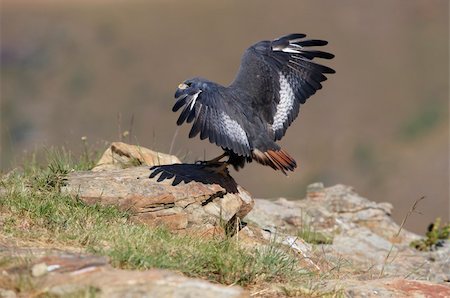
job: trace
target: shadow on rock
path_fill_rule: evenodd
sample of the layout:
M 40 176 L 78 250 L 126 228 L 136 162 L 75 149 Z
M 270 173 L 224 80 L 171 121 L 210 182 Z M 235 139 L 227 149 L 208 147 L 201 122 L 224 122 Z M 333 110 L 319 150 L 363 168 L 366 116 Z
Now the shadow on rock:
M 208 168 L 200 164 L 173 164 L 167 165 L 154 166 L 150 168 L 151 173 L 149 178 L 154 178 L 160 174 L 156 181 L 160 182 L 165 180 L 174 178 L 172 185 L 175 186 L 182 182 L 187 183 L 194 181 L 205 184 L 217 184 L 224 188 L 229 193 L 238 193 L 237 185 L 233 178 L 229 175 L 228 170 L 226 176 L 213 172 Z

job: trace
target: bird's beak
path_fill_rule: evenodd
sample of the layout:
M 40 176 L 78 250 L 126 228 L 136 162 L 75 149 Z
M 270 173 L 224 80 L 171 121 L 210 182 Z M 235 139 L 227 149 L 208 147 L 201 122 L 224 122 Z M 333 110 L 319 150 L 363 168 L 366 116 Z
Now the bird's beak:
M 179 98 L 180 96 L 184 94 L 184 90 L 179 88 L 176 90 L 175 97 L 175 98 Z

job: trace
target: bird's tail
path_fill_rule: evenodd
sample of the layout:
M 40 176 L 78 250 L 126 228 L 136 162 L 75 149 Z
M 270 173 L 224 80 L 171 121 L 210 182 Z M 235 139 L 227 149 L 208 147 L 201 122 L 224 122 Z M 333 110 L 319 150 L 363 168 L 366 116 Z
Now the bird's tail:
M 297 166 L 296 162 L 287 152 L 280 148 L 279 150 L 268 150 L 264 152 L 257 150 L 253 150 L 253 158 L 260 164 L 269 166 L 276 170 L 280 170 L 283 174 L 287 175 L 286 171 L 293 171 Z

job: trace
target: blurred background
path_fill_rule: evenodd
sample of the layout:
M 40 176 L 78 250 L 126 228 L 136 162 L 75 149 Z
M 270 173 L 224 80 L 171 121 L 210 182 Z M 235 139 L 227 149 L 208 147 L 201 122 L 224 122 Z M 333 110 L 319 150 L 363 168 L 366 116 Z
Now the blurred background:
M 305 194 L 305 188 L 310 183 L 320 181 L 329 186 L 339 183 L 353 186 L 358 193 L 377 202 L 387 201 L 394 205 L 394 218 L 399 223 L 415 201 L 423 195 L 428 198 L 419 205 L 418 212 L 408 219 L 406 227 L 423 235 L 427 225 L 439 216 L 448 222 L 449 216 L 449 6 L 448 0 L 370 1 L 261 1 L 193 1 L 169 0 L 137 1 L 75 0 L 61 1 L 3 0 L 1 10 L 1 168 L 4 173 L 14 167 L 29 153 L 51 146 L 64 146 L 76 153 L 83 149 L 81 138 L 85 136 L 90 146 L 102 152 L 110 141 L 121 140 L 164 152 L 170 151 L 188 162 L 216 156 L 221 151 L 208 142 L 187 138 L 189 127 L 182 127 L 177 134 L 176 114 L 172 113 L 173 95 L 178 84 L 189 77 L 201 76 L 226 85 L 232 81 L 238 69 L 241 55 L 246 48 L 255 42 L 294 32 L 306 33 L 311 38 L 325 39 L 330 42 L 326 49 L 337 56 L 334 60 L 324 62 L 337 71 L 307 103 L 281 143 L 300 164 L 298 170 L 287 178 L 280 173 L 256 164 L 249 165 L 241 172 L 231 172 L 235 179 L 256 197 L 301 199 Z

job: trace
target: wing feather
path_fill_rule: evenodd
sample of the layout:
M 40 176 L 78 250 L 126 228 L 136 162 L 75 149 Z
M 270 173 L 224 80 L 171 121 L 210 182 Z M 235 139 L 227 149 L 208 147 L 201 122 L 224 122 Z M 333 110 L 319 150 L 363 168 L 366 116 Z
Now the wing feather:
M 300 105 L 305 103 L 308 98 L 322 88 L 322 82 L 328 78 L 324 75 L 335 73 L 332 68 L 313 62 L 316 58 L 331 59 L 335 56 L 327 52 L 308 48 L 324 46 L 328 44 L 326 40 L 310 39 L 305 39 L 306 35 L 297 33 L 287 35 L 272 41 L 261 41 L 246 50 L 242 59 L 240 69 L 236 78 L 231 86 L 243 89 L 253 95 L 247 104 L 253 107 L 272 131 L 274 141 L 281 139 L 290 125 L 295 119 L 299 113 Z M 255 76 L 260 80 L 254 80 Z
M 224 87 L 209 81 L 202 84 L 200 88 L 195 88 L 186 95 L 179 96 L 174 104 L 173 111 L 182 110 L 177 121 L 177 125 L 181 125 L 185 122 L 193 124 L 189 133 L 190 138 L 197 136 L 200 132 L 200 139 L 204 139 L 208 138 L 210 142 L 243 156 L 250 156 L 251 152 L 251 143 L 244 128 L 245 116 L 239 105 L 232 104 L 236 102 L 223 97 L 228 95 Z

